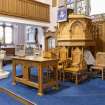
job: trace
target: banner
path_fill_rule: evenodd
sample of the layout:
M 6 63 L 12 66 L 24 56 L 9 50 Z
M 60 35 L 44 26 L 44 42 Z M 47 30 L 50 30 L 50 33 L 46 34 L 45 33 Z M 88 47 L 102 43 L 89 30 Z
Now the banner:
M 75 1 L 73 0 L 66 0 L 66 4 L 68 4 L 68 5 L 73 3 Z
M 67 8 L 65 7 L 61 7 L 63 8 L 58 8 L 57 17 L 57 22 L 60 22 L 67 21 Z

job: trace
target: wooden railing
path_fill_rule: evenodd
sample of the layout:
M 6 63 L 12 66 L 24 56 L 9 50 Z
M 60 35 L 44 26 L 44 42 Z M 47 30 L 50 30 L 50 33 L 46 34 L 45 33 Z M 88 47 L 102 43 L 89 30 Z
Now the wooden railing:
M 49 22 L 50 21 L 49 10 L 49 8 L 50 10 L 49 5 L 42 3 L 32 0 L 0 0 L 0 14 L 11 16 L 19 17 L 22 18 L 31 19 L 39 21 Z

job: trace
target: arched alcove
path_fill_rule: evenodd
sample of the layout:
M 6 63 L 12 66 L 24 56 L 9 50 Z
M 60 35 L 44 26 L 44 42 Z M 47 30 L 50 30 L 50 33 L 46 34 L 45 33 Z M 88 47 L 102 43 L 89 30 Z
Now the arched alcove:
M 71 36 L 72 39 L 78 39 L 76 40 L 80 39 L 78 40 L 83 39 L 85 38 L 84 29 L 84 25 L 79 21 L 74 21 L 76 22 L 72 23 L 71 27 L 70 31 L 71 29 L 71 34 L 72 38 Z

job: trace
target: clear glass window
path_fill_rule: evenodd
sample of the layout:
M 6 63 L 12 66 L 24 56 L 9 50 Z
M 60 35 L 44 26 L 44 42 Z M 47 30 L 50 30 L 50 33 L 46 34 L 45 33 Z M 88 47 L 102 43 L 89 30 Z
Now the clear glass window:
M 11 44 L 12 42 L 12 27 L 5 27 L 5 43 L 7 44 Z
M 3 42 L 3 28 L 4 27 L 0 26 L 0 42 L 4 43 Z
M 56 46 L 55 42 L 55 38 L 52 38 L 52 37 L 48 39 L 48 49 L 55 48 L 55 44 Z

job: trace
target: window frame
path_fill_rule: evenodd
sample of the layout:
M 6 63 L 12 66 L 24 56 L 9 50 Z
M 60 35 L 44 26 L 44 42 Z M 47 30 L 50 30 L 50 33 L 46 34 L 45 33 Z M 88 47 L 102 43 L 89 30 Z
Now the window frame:
M 53 37 L 48 37 L 48 49 L 51 49 L 56 47 L 56 39 Z M 55 41 L 55 44 L 52 42 Z M 50 42 L 50 43 L 49 44 L 49 42 Z M 54 45 L 53 46 L 53 44 L 54 44 Z M 49 47 L 49 45 L 50 45 L 50 46 Z
M 12 25 L 0 24 L 0 27 L 4 28 L 3 29 L 3 40 L 2 45 L 13 45 L 13 26 Z M 11 27 L 12 33 L 11 31 L 12 35 L 12 42 L 10 43 L 6 43 L 6 38 L 5 40 L 6 34 L 6 29 L 5 31 L 6 27 Z

